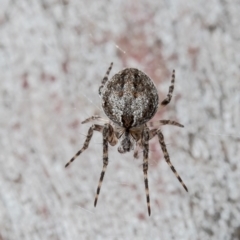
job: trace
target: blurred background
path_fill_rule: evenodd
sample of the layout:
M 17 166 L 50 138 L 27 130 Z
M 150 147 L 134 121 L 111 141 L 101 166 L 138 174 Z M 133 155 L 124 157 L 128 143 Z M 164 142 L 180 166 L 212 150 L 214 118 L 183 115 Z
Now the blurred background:
M 31 240 L 48 239 L 58 240 L 87 239 L 167 239 L 200 240 L 204 239 L 231 240 L 240 240 L 240 28 L 240 4 L 239 0 L 189 1 L 154 1 L 114 0 L 90 1 L 67 0 L 15 1 L 1 0 L 0 19 L 0 222 L 0 240 L 27 239 Z M 97 207 L 93 206 L 95 194 L 102 166 L 102 138 L 100 133 L 95 133 L 88 149 L 68 168 L 63 167 L 81 147 L 91 124 L 80 124 L 83 120 L 95 114 L 105 117 L 98 94 L 98 87 L 111 61 L 115 62 L 110 77 L 124 68 L 131 67 L 138 68 L 152 78 L 158 90 L 161 102 L 166 96 L 170 82 L 172 69 L 176 69 L 176 80 L 174 94 L 170 104 L 156 114 L 153 120 L 168 119 L 178 121 L 186 127 L 162 126 L 171 161 L 189 189 L 189 194 L 184 190 L 165 161 L 156 138 L 150 141 L 149 184 L 152 213 L 150 218 L 147 213 L 142 166 L 142 154 L 137 160 L 133 158 L 133 152 L 122 155 L 118 153 L 117 147 L 109 147 L 109 163 L 100 194 Z

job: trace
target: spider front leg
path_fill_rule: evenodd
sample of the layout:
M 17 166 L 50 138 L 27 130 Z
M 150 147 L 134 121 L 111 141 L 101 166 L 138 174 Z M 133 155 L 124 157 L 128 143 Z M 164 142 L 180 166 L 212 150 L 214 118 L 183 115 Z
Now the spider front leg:
M 103 128 L 103 126 L 95 124 L 93 125 L 89 128 L 87 136 L 83 146 L 82 149 L 81 149 L 76 153 L 74 157 L 71 158 L 69 162 L 64 166 L 67 167 L 81 154 L 81 153 L 87 149 L 91 140 L 93 133 L 93 131 L 97 131 L 101 132 Z
M 145 186 L 146 198 L 148 210 L 149 217 L 151 215 L 150 200 L 148 184 L 148 178 L 147 174 L 148 170 L 148 162 L 149 144 L 149 130 L 146 126 L 146 128 L 144 128 L 142 137 L 143 153 L 143 166 L 144 180 Z
M 188 190 L 186 186 L 177 172 L 173 166 L 170 160 L 169 154 L 168 154 L 165 142 L 164 141 L 164 137 L 160 129 L 158 129 L 157 132 L 158 137 L 160 145 L 164 155 L 164 157 L 166 161 L 177 178 L 187 192 L 188 192 Z
M 94 206 L 96 207 L 98 199 L 98 198 L 101 188 L 102 183 L 105 173 L 108 163 L 108 138 L 110 125 L 109 124 L 105 124 L 103 128 L 103 133 L 102 131 L 103 139 L 103 166 L 99 181 L 95 197 Z
M 139 155 L 138 152 L 139 154 L 139 146 L 138 142 L 136 142 L 134 152 L 134 156 L 133 154 L 134 158 L 138 159 Z

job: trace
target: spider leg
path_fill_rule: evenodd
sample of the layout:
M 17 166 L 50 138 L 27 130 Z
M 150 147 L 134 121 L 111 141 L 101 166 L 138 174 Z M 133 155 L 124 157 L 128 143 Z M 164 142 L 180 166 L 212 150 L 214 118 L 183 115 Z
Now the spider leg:
M 164 157 L 166 161 L 177 178 L 187 192 L 188 192 L 188 190 L 186 186 L 177 172 L 173 166 L 170 160 L 170 158 L 167 150 L 166 145 L 164 141 L 164 137 L 160 129 L 158 129 L 157 132 L 158 137 L 160 145 L 164 155 Z
M 115 146 L 118 142 L 118 139 L 115 134 L 113 127 L 112 128 L 111 124 L 107 125 L 109 126 L 108 139 L 108 141 L 111 146 Z
M 148 184 L 148 179 L 147 175 L 148 169 L 148 162 L 149 144 L 149 130 L 146 126 L 146 128 L 144 128 L 142 137 L 143 151 L 143 166 L 144 180 L 145 186 L 146 198 L 148 210 L 149 217 L 151 215 L 150 200 Z
M 108 77 L 113 65 L 113 63 L 112 61 L 103 79 L 102 80 L 101 84 L 99 88 L 99 95 L 101 95 L 101 91 L 103 87 L 108 80 Z
M 82 124 L 88 123 L 88 122 L 96 120 L 96 121 L 100 121 L 106 123 L 110 122 L 109 121 L 100 117 L 101 116 L 95 115 L 93 116 L 88 118 L 83 121 L 82 120 Z
M 105 173 L 108 163 L 108 138 L 109 128 L 109 124 L 105 124 L 103 128 L 103 133 L 102 131 L 103 139 L 103 166 L 99 181 L 95 197 L 94 206 L 96 207 L 98 199 L 98 198 L 101 188 L 102 183 Z
M 151 127 L 155 127 L 157 128 L 161 126 L 162 125 L 172 125 L 180 127 L 184 127 L 183 125 L 175 121 L 169 120 L 161 120 L 157 121 L 148 123 L 148 126 Z
M 103 128 L 103 126 L 94 124 L 95 125 L 93 125 L 89 128 L 88 133 L 83 146 L 75 155 L 75 156 L 71 158 L 69 162 L 64 166 L 67 167 L 82 153 L 82 152 L 87 149 L 91 140 L 93 133 L 93 131 L 97 131 L 101 132 Z
M 165 106 L 170 103 L 172 97 L 173 89 L 174 91 L 175 76 L 175 70 L 173 70 L 172 75 L 171 86 L 170 84 L 169 90 L 167 96 L 161 103 L 162 106 Z
M 149 140 L 150 140 L 155 136 L 156 136 L 157 133 L 157 129 L 151 129 L 149 133 Z
M 169 120 L 160 120 L 159 123 L 160 121 L 161 125 L 172 125 L 180 127 L 184 127 L 185 126 L 175 121 Z
M 134 158 L 138 159 L 139 155 L 139 147 L 140 147 L 138 142 L 136 142 L 134 152 L 134 156 L 133 154 Z

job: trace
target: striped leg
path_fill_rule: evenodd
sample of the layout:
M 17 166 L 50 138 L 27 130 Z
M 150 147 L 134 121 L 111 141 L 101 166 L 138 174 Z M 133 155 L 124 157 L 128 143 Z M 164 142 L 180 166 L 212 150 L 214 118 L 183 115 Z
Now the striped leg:
M 151 122 L 147 125 L 150 127 L 154 127 L 157 128 L 161 126 L 162 125 L 172 125 L 180 127 L 184 127 L 183 125 L 175 121 L 169 120 L 158 120 L 160 121 Z
M 100 178 L 97 189 L 95 197 L 94 206 L 96 207 L 98 199 L 98 198 L 101 188 L 102 183 L 104 176 L 108 163 L 108 138 L 109 128 L 109 124 L 105 124 L 103 130 L 102 135 L 103 133 L 103 168 L 101 173 Z
M 163 125 L 172 125 L 180 127 L 185 127 L 183 125 L 175 121 L 169 120 L 160 120 L 160 123 Z
M 85 150 L 87 149 L 92 137 L 93 133 L 93 131 L 97 131 L 101 132 L 103 128 L 103 126 L 99 125 L 95 125 L 95 124 L 93 125 L 89 128 L 87 136 L 83 146 L 82 149 L 81 149 L 76 153 L 74 157 L 71 158 L 69 162 L 64 166 L 67 167 L 71 164 L 69 163 L 71 163 Z
M 166 146 L 164 141 L 164 137 L 160 129 L 157 132 L 158 137 L 160 145 L 164 155 L 164 157 L 166 161 L 177 178 L 187 192 L 188 192 L 188 190 L 186 186 L 179 175 L 178 174 L 177 172 L 173 166 L 170 160 L 169 154 L 168 154 Z
M 157 135 L 157 129 L 151 129 L 149 133 L 149 140 L 150 140 L 155 136 Z
M 113 63 L 112 61 L 103 79 L 102 80 L 101 86 L 99 88 L 99 95 L 101 95 L 101 91 L 103 87 L 108 80 L 108 77 L 113 65 Z
M 173 70 L 171 84 L 169 88 L 169 92 L 168 92 L 167 96 L 161 103 L 162 106 L 166 106 L 169 102 L 170 103 L 172 97 L 173 89 L 174 91 L 175 76 L 175 70 Z
M 89 123 L 87 122 L 96 121 L 94 120 L 99 121 L 106 123 L 110 121 L 105 119 L 104 119 L 97 115 L 95 115 L 93 116 L 88 118 L 83 121 L 82 120 L 82 124 Z
M 143 166 L 144 180 L 145 184 L 146 198 L 148 210 L 149 217 L 151 215 L 150 200 L 149 194 L 148 181 L 147 173 L 148 171 L 148 162 L 149 144 L 149 129 L 146 127 L 145 129 L 144 127 L 143 134 L 142 142 L 143 146 Z

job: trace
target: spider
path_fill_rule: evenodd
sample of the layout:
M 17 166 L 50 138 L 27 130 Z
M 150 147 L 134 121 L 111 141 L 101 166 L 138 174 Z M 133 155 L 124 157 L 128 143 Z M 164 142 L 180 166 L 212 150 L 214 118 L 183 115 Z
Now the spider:
M 88 133 L 82 148 L 70 160 L 64 167 L 68 167 L 82 152 L 88 148 L 91 139 L 94 131 L 101 132 L 103 137 L 103 166 L 95 197 L 94 206 L 96 207 L 102 183 L 108 163 L 108 144 L 115 146 L 120 141 L 118 152 L 123 153 L 134 150 L 134 157 L 137 158 L 139 148 L 143 149 L 143 170 L 147 205 L 149 217 L 151 214 L 150 201 L 148 183 L 148 164 L 149 142 L 153 137 L 157 135 L 165 159 L 168 164 L 175 175 L 186 191 L 188 190 L 184 183 L 172 164 L 165 143 L 163 134 L 159 127 L 162 125 L 172 125 L 180 127 L 184 127 L 183 125 L 177 122 L 169 120 L 161 120 L 154 122 L 148 122 L 155 114 L 160 106 L 165 106 L 170 103 L 174 89 L 175 75 L 175 70 L 173 70 L 171 82 L 167 96 L 159 105 L 158 93 L 156 88 L 151 79 L 146 74 L 139 70 L 134 68 L 127 68 L 114 75 L 109 81 L 108 77 L 114 63 L 111 63 L 105 75 L 99 88 L 99 94 L 102 100 L 102 108 L 109 119 L 104 119 L 99 116 L 93 116 L 83 121 L 82 124 L 87 123 L 95 120 L 103 124 L 94 124 L 89 128 Z

